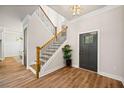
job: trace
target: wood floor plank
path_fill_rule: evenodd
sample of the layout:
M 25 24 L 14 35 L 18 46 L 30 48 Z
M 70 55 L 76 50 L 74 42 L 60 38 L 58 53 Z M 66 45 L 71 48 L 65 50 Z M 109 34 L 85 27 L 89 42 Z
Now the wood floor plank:
M 54 72 L 42 77 L 38 79 L 36 79 L 35 75 L 29 70 L 26 69 L 21 63 L 17 63 L 15 59 L 13 58 L 7 58 L 3 61 L 5 62 L 0 62 L 0 87 L 3 88 L 9 87 L 10 88 L 29 88 L 122 88 L 124 87 L 122 83 L 120 81 L 116 80 L 106 77 L 99 75 L 98 74 L 88 70 L 70 67 L 65 67 L 58 70 Z

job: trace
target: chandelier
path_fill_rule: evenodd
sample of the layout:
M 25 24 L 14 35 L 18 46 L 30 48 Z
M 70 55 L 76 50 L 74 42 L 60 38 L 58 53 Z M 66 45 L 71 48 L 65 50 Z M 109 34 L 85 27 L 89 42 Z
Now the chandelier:
M 80 13 L 80 9 L 81 11 L 80 6 L 81 5 L 73 5 L 72 7 L 72 11 L 74 16 L 77 15 L 81 14 Z

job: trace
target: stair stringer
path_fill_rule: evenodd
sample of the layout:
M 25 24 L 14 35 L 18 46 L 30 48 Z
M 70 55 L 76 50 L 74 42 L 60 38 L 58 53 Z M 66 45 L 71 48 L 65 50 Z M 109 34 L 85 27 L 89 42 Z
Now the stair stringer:
M 59 69 L 64 67 L 65 66 L 63 56 L 62 49 L 67 43 L 67 39 L 57 50 L 51 57 L 43 66 L 42 68 L 41 66 L 40 77 L 41 77 L 46 75 Z

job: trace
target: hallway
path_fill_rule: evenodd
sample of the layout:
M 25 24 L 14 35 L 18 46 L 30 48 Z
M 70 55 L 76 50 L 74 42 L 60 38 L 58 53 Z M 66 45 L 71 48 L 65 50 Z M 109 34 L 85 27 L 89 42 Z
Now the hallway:
M 66 67 L 56 71 L 43 77 L 39 79 L 36 79 L 34 74 L 29 70 L 26 70 L 24 66 L 19 63 L 17 63 L 15 59 L 11 58 L 6 58 L 2 64 L 0 61 L 0 88 L 5 87 L 25 87 L 29 88 L 34 87 L 36 88 L 41 87 L 61 87 L 65 88 L 68 87 L 81 87 L 79 88 L 88 87 L 117 87 L 123 87 L 122 83 L 116 80 L 115 80 L 105 77 L 96 74 L 88 71 L 76 68 L 68 68 Z

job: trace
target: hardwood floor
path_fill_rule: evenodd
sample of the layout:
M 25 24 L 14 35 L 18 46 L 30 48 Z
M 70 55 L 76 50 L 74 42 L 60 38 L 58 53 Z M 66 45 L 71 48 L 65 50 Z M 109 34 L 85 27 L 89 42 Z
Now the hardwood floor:
M 11 58 L 6 58 L 4 62 L 2 63 L 0 63 L 0 87 L 3 88 L 9 87 L 13 87 L 20 88 L 18 87 L 35 88 L 45 88 L 43 87 L 52 88 L 71 88 L 93 88 L 91 87 L 100 88 L 98 87 L 104 88 L 102 87 L 109 88 L 107 87 L 114 88 L 120 88 L 124 87 L 120 81 L 114 80 L 113 79 L 102 76 L 95 73 L 90 72 L 82 69 L 74 68 L 68 68 L 66 67 L 58 70 L 43 77 L 39 79 L 36 79 L 34 75 L 30 70 L 26 70 L 24 66 L 19 63 L 17 63 L 15 59 Z

